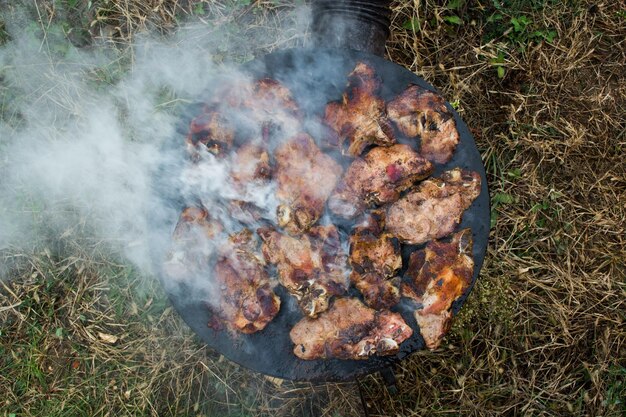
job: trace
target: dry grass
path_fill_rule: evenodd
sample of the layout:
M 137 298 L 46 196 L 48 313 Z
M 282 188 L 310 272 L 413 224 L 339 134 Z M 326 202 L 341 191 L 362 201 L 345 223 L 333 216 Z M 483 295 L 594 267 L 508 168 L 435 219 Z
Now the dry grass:
M 495 224 L 480 279 L 441 350 L 414 354 L 397 368 L 399 394 L 391 397 L 377 375 L 363 379 L 365 397 L 371 416 L 490 415 L 623 416 L 626 393 L 626 242 L 626 165 L 624 161 L 626 129 L 626 10 L 610 1 L 557 3 L 552 1 L 506 2 L 503 11 L 496 11 L 490 1 L 475 1 L 452 9 L 435 0 L 394 3 L 393 30 L 388 46 L 388 58 L 422 75 L 455 102 L 474 133 L 488 171 Z M 238 367 L 200 345 L 172 311 L 159 287 L 126 265 L 117 265 L 110 255 L 100 253 L 101 243 L 67 235 L 27 254 L 7 251 L 2 259 L 13 281 L 0 290 L 0 392 L 5 393 L 0 404 L 0 415 L 37 416 L 41 415 L 312 416 L 356 416 L 362 413 L 356 384 L 331 384 L 319 386 L 271 380 Z M 198 2 L 94 0 L 87 24 L 90 35 L 125 44 L 139 28 L 156 27 L 169 32 L 185 14 L 200 13 Z M 266 2 L 246 7 L 226 7 L 226 3 L 206 2 L 200 18 L 242 21 L 255 25 L 281 26 L 272 20 L 283 7 Z M 526 32 L 516 32 L 509 19 L 525 15 L 531 21 Z M 49 17 L 62 12 L 54 4 L 41 2 L 40 9 Z M 556 32 L 552 41 L 527 33 L 545 30 Z M 410 18 L 422 27 L 417 33 L 403 27 Z M 497 12 L 504 15 L 498 26 L 486 20 Z M 460 17 L 462 26 L 445 19 L 452 15 Z M 502 79 L 496 68 L 505 68 Z

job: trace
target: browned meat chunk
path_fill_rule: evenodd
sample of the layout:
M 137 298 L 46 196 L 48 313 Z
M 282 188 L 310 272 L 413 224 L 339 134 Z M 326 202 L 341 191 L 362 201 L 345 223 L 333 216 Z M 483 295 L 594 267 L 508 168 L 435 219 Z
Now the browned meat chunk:
M 386 230 L 404 242 L 412 244 L 420 244 L 432 239 L 443 237 L 451 233 L 458 224 L 463 213 L 480 193 L 481 187 L 481 181 L 478 173 L 466 171 L 457 168 L 453 170 L 444 172 L 440 177 L 427 180 L 421 183 L 418 188 L 391 205 L 387 213 Z
M 350 237 L 350 264 L 353 270 L 350 276 L 352 282 L 363 295 L 366 304 L 376 309 L 390 308 L 400 300 L 399 278 L 393 278 L 402 265 L 399 240 L 389 234 L 382 232 L 382 220 L 375 218 L 380 214 L 376 213 L 372 215 L 368 215 L 365 222 L 355 228 Z
M 412 253 L 406 275 L 410 280 L 410 284 L 404 284 L 402 290 L 404 296 L 412 298 L 422 305 L 415 313 L 415 317 L 427 347 L 432 350 L 437 348 L 450 327 L 452 316 L 450 309 L 453 302 L 464 293 L 471 283 L 473 274 L 472 243 L 471 229 L 465 229 L 453 235 L 450 242 L 433 241 L 428 244 L 425 249 Z
M 400 244 L 397 238 L 390 234 L 382 232 L 380 228 L 367 225 L 356 227 L 350 237 L 350 263 L 353 269 L 359 273 L 370 272 L 376 272 L 386 277 L 393 277 L 402 265 L 400 253 Z
M 209 308 L 231 329 L 247 334 L 262 330 L 278 313 L 280 306 L 280 299 L 272 290 L 262 257 L 257 252 L 257 245 L 250 231 L 246 229 L 231 237 L 228 243 L 221 248 L 221 252 L 214 269 L 215 290 L 218 294 L 219 302 L 216 306 L 215 300 L 208 301 Z
M 206 108 L 204 112 L 191 121 L 187 142 L 192 155 L 201 144 L 210 152 L 216 155 L 222 155 L 226 152 L 233 146 L 235 135 L 235 129 L 233 123 L 217 110 Z
M 389 309 L 398 303 L 401 297 L 400 288 L 400 277 L 395 277 L 390 279 L 385 277 L 381 274 L 374 272 L 358 273 L 353 271 L 350 276 L 351 280 L 363 296 L 366 305 L 377 310 Z
M 326 108 L 324 122 L 330 129 L 329 145 L 339 147 L 342 153 L 352 156 L 358 156 L 370 145 L 388 146 L 395 143 L 395 139 L 392 126 L 387 118 L 384 100 L 376 95 L 380 86 L 380 81 L 375 74 L 373 68 L 363 62 L 359 62 L 348 78 L 348 86 L 340 101 L 329 103 Z
M 444 163 L 450 160 L 459 141 L 459 136 L 452 113 L 447 109 L 444 99 L 439 95 L 415 85 L 411 85 L 402 93 L 387 105 L 387 110 L 389 118 L 396 123 L 400 131 L 408 137 L 412 138 L 421 137 L 421 154 L 430 160 L 439 163 Z
M 334 225 L 312 227 L 308 234 L 295 237 L 283 234 L 271 229 L 259 229 L 258 233 L 264 242 L 262 249 L 267 262 L 276 265 L 280 282 L 290 293 L 296 297 L 303 312 L 308 316 L 314 317 L 321 312 L 327 310 L 331 296 L 343 294 L 347 288 L 346 256 L 342 248 L 338 232 Z
M 214 243 L 222 231 L 222 226 L 217 222 L 211 219 L 208 212 L 204 208 L 196 207 L 188 207 L 183 210 L 173 233 L 172 243 L 166 260 L 163 266 L 166 273 L 169 277 L 177 281 L 191 279 L 200 274 L 206 274 L 210 259 L 216 249 Z
M 278 184 L 276 196 L 280 203 L 277 210 L 278 224 L 292 234 L 299 234 L 304 232 L 317 222 L 324 210 L 326 202 L 337 182 L 342 172 L 342 168 L 329 156 L 322 153 L 311 137 L 306 134 L 301 133 L 278 147 L 275 152 L 276 168 L 274 176 Z
M 263 210 L 253 203 L 248 201 L 238 200 L 231 200 L 228 204 L 229 213 L 232 218 L 248 226 L 255 223 L 260 221 L 264 216 Z
M 275 130 L 295 130 L 299 125 L 299 109 L 289 90 L 278 81 L 267 78 L 254 82 L 240 81 L 231 85 L 226 85 L 217 92 L 215 96 L 219 98 L 206 105 L 202 113 L 191 121 L 187 142 L 193 157 L 197 158 L 197 151 L 201 144 L 210 152 L 216 155 L 222 155 L 231 149 L 237 136 L 260 136 L 271 127 Z
M 261 107 L 266 111 L 272 113 L 278 108 L 287 112 L 294 116 L 299 114 L 299 109 L 289 89 L 276 80 L 268 78 L 264 78 L 256 82 L 253 89 L 253 94 L 254 102 L 247 105 L 251 107 L 260 109 Z
M 350 218 L 360 213 L 367 206 L 380 205 L 396 201 L 400 196 L 401 192 L 409 188 L 416 182 L 428 177 L 433 172 L 433 167 L 430 162 L 415 152 L 409 145 L 397 144 L 389 147 L 377 147 L 368 152 L 363 159 L 359 158 L 352 162 L 345 175 L 329 199 L 329 209 L 334 213 L 345 218 Z
M 231 172 L 231 178 L 235 184 L 244 185 L 254 181 L 265 181 L 271 179 L 271 169 L 269 157 L 267 150 L 259 144 L 255 143 L 248 143 L 241 146 L 235 153 L 233 160 Z
M 412 329 L 407 325 L 399 314 L 388 311 L 376 311 L 365 306 L 359 300 L 350 298 L 340 298 L 335 301 L 330 309 L 315 319 L 305 317 L 293 327 L 290 333 L 291 339 L 295 345 L 293 354 L 302 359 L 307 360 L 333 358 L 346 359 L 365 359 L 374 355 L 392 355 L 398 352 L 400 344 L 412 335 Z

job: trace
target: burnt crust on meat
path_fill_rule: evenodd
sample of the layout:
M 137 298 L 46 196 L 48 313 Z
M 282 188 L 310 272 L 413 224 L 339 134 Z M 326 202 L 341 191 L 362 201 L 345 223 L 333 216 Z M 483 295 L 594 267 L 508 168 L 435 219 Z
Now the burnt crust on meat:
M 395 276 L 402 266 L 400 247 L 398 239 L 387 233 L 383 233 L 384 220 L 379 212 L 367 215 L 365 220 L 358 226 L 354 228 L 349 238 L 350 246 L 349 262 L 352 269 L 350 276 L 351 281 L 362 294 L 367 305 L 379 310 L 389 308 L 398 303 L 400 299 L 399 279 Z
M 300 133 L 278 147 L 275 152 L 276 169 L 274 175 L 278 185 L 276 196 L 280 203 L 277 209 L 277 223 L 289 233 L 295 235 L 304 233 L 318 221 L 324 211 L 327 199 L 333 190 L 342 172 L 342 167 L 329 156 L 321 152 L 311 137 L 305 133 Z
M 366 305 L 377 310 L 381 310 L 388 309 L 394 306 L 399 302 L 401 297 L 400 284 L 400 277 L 388 278 L 377 272 L 368 272 L 360 273 L 353 271 L 350 276 L 351 281 L 355 287 L 363 296 L 364 301 Z
M 366 359 L 375 355 L 383 356 L 396 354 L 399 350 L 400 344 L 412 335 L 412 329 L 405 323 L 400 314 L 391 312 L 387 310 L 377 311 L 367 307 L 357 299 L 351 298 L 340 298 L 335 300 L 331 308 L 316 319 L 305 317 L 293 327 L 290 333 L 290 337 L 295 346 L 293 351 L 296 356 L 305 360 L 338 358 L 336 359 Z
M 358 62 L 353 71 L 349 74 L 347 90 L 343 93 L 341 101 L 329 102 L 325 109 L 324 124 L 330 128 L 327 133 L 326 144 L 331 147 L 338 147 L 344 155 L 355 156 L 361 155 L 366 148 L 372 145 L 389 146 L 396 142 L 392 126 L 387 117 L 384 100 L 377 95 L 380 87 L 380 80 L 371 66 L 363 62 Z
M 216 316 L 230 329 L 246 334 L 255 333 L 265 328 L 277 314 L 280 308 L 280 300 L 271 287 L 269 276 L 265 270 L 265 262 L 257 249 L 258 245 L 252 234 L 247 228 L 230 237 L 227 244 L 223 246 L 219 257 L 215 265 L 213 276 L 220 295 L 218 306 L 214 301 L 206 303 Z
M 451 158 L 459 141 L 459 136 L 453 115 L 446 106 L 445 100 L 438 94 L 425 89 L 417 85 L 410 85 L 407 89 L 386 105 L 389 119 L 393 121 L 401 132 L 409 138 L 420 138 L 421 142 L 420 153 L 429 160 L 441 164 L 448 162 Z
M 456 168 L 445 172 L 439 178 L 432 178 L 422 182 L 418 187 L 391 205 L 387 211 L 386 224 L 386 231 L 399 238 L 403 243 L 418 244 L 424 243 L 432 239 L 441 238 L 451 233 L 459 223 L 464 212 L 480 194 L 481 186 L 481 179 L 478 173 Z
M 262 252 L 267 262 L 276 266 L 280 283 L 296 298 L 301 309 L 306 316 L 314 317 L 328 308 L 330 300 L 333 296 L 345 293 L 347 289 L 346 268 L 347 258 L 342 248 L 338 231 L 334 225 L 316 226 L 310 229 L 307 234 L 296 236 L 287 235 L 270 228 L 261 228 L 256 231 L 263 241 Z
M 463 229 L 452 236 L 451 240 L 447 242 L 437 240 L 429 242 L 426 247 L 411 254 L 408 268 L 405 275 L 408 281 L 402 285 L 402 296 L 415 300 L 420 306 L 414 314 L 427 347 L 432 350 L 439 346 L 443 337 L 447 332 L 451 324 L 452 314 L 450 310 L 452 303 L 464 293 L 471 284 L 474 264 L 472 256 L 472 234 L 470 229 Z
M 378 206 L 396 201 L 400 196 L 402 192 L 409 188 L 415 183 L 429 176 L 433 171 L 434 167 L 429 161 L 413 150 L 409 145 L 397 144 L 387 147 L 377 147 L 372 149 L 362 158 L 357 158 L 351 163 L 344 176 L 339 182 L 329 200 L 329 209 L 338 216 L 346 218 L 351 218 L 359 214 L 367 207 Z

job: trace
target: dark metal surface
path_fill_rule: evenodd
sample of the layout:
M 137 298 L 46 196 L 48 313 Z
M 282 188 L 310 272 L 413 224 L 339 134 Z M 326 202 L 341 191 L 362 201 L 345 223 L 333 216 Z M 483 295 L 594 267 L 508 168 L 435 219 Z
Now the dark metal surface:
M 312 7 L 313 20 L 311 28 L 314 44 L 319 47 L 345 48 L 374 54 L 380 56 L 384 55 L 386 41 L 390 33 L 389 29 L 391 11 L 389 7 L 391 0 L 312 0 Z
M 226 331 L 216 331 L 207 327 L 209 312 L 204 304 L 191 302 L 182 292 L 170 295 L 170 299 L 177 311 L 198 336 L 211 347 L 240 365 L 265 374 L 286 379 L 316 381 L 338 381 L 353 380 L 358 376 L 387 368 L 400 361 L 411 353 L 424 348 L 424 343 L 412 313 L 412 309 L 407 299 L 403 299 L 393 310 L 401 313 L 405 320 L 414 329 L 414 335 L 402 344 L 398 355 L 386 357 L 372 357 L 366 360 L 321 360 L 305 361 L 297 358 L 292 352 L 293 346 L 288 333 L 302 316 L 294 300 L 280 285 L 277 290 L 282 302 L 280 313 L 263 331 L 250 335 L 233 335 Z M 386 100 L 392 99 L 412 83 L 433 91 L 437 91 L 419 77 L 399 66 L 374 55 L 353 51 L 326 49 L 302 50 L 304 49 L 278 51 L 247 64 L 243 68 L 255 76 L 275 78 L 290 88 L 302 108 L 309 114 L 321 115 L 327 102 L 339 99 L 345 88 L 347 77 L 359 59 L 373 66 L 383 82 L 382 97 Z M 475 267 L 472 285 L 453 305 L 454 314 L 458 313 L 479 274 L 485 254 L 489 231 L 490 217 L 489 200 L 484 168 L 473 138 L 465 124 L 448 103 L 448 108 L 453 112 L 461 140 L 452 160 L 446 164 L 436 166 L 435 176 L 448 169 L 459 167 L 480 173 L 482 180 L 481 194 L 464 214 L 459 229 L 468 227 L 472 229 L 474 241 L 473 254 Z M 405 266 L 408 254 L 408 249 L 403 256 Z

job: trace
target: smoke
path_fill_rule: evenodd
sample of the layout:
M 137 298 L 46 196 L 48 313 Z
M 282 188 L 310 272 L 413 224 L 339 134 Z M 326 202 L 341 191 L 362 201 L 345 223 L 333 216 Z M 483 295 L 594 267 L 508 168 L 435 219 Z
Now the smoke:
M 63 34 L 43 31 L 21 11 L 6 12 L 5 20 L 11 40 L 0 48 L 0 247 L 27 247 L 47 234 L 58 237 L 85 228 L 150 275 L 155 257 L 166 252 L 173 224 L 179 216 L 180 206 L 164 197 L 168 186 L 184 196 L 201 193 L 212 198 L 227 197 L 232 190 L 223 186 L 231 164 L 206 157 L 196 177 L 180 168 L 185 162 L 184 139 L 180 129 L 181 111 L 223 83 L 225 75 L 231 80 L 248 77 L 239 70 L 239 65 L 223 58 L 231 50 L 237 58 L 265 52 L 273 45 L 292 46 L 302 42 L 309 18 L 308 8 L 298 7 L 285 12 L 281 18 L 282 26 L 266 31 L 257 30 L 254 37 L 238 38 L 232 35 L 232 27 L 221 30 L 218 22 L 186 24 L 170 37 L 142 34 L 132 46 L 132 54 L 102 44 L 86 49 L 74 48 Z M 244 198 L 269 210 L 277 203 L 268 198 L 269 190 L 248 191 Z

